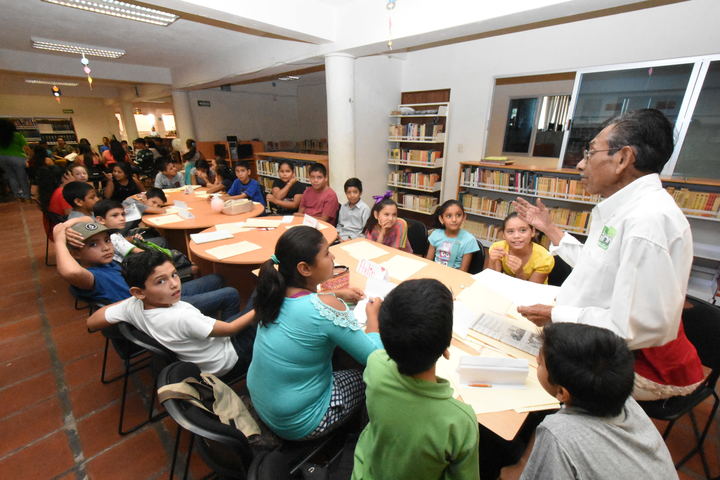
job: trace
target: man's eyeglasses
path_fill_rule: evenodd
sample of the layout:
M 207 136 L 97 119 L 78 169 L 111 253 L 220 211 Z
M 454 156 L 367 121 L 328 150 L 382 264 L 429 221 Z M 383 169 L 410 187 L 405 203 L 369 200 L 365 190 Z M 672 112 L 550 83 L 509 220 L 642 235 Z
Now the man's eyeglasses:
M 594 150 L 584 149 L 583 152 L 583 157 L 585 161 L 589 161 L 592 156 L 596 153 L 605 152 L 615 152 L 619 150 L 624 147 L 617 147 L 615 148 L 603 150 Z

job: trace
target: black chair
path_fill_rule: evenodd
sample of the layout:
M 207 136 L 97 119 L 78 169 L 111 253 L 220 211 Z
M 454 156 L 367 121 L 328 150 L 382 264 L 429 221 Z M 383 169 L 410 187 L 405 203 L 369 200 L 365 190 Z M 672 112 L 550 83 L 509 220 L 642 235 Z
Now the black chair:
M 417 220 L 406 218 L 405 220 L 407 224 L 408 228 L 407 236 L 414 254 L 424 257 L 427 253 L 429 246 L 427 228 L 423 223 Z
M 555 264 L 552 271 L 548 274 L 548 284 L 555 286 L 561 286 L 562 284 L 572 271 L 572 267 L 564 261 L 561 257 L 556 255 L 554 256 Z
M 482 271 L 484 266 L 485 258 L 485 253 L 484 248 L 481 242 L 476 239 L 479 250 L 472 254 L 471 261 L 468 272 L 469 273 L 474 275 Z
M 130 374 L 151 367 L 155 378 L 162 368 L 178 359 L 176 355 L 148 335 L 126 322 L 119 322 L 116 327 L 123 340 L 140 349 L 138 354 L 119 354 L 123 360 L 125 368 L 121 398 L 120 415 L 118 426 L 118 434 L 123 435 L 131 433 L 151 422 L 164 418 L 165 414 L 154 415 L 154 406 L 157 388 L 153 387 L 149 403 L 147 419 L 132 427 L 127 430 L 123 430 L 128 381 Z M 114 339 L 110 336 L 110 340 L 117 349 Z
M 688 296 L 687 300 L 693 306 L 683 311 L 683 322 L 686 335 L 696 349 L 703 365 L 710 368 L 711 372 L 698 388 L 691 394 L 662 400 L 638 402 L 650 417 L 669 422 L 663 434 L 663 438 L 667 439 L 676 421 L 685 415 L 689 414 L 696 439 L 696 444 L 675 466 L 679 468 L 698 452 L 707 478 L 711 478 L 710 472 L 703 448 L 703 443 L 714 420 L 720 400 L 715 390 L 720 371 L 720 308 L 707 302 Z M 695 416 L 693 412 L 694 408 L 709 397 L 713 397 L 713 404 L 706 422 L 701 432 L 698 428 Z

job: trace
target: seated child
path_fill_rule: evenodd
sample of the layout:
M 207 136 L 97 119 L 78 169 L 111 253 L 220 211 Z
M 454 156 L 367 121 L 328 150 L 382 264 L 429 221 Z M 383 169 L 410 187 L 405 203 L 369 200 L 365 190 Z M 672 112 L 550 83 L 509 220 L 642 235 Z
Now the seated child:
M 520 479 L 573 479 L 590 478 L 600 480 L 633 479 L 677 479 L 678 476 L 666 445 L 654 424 L 631 396 L 634 379 L 634 358 L 624 340 L 609 330 L 581 324 L 559 323 L 546 326 L 543 332 L 544 341 L 538 359 L 537 376 L 544 389 L 564 404 L 560 411 L 545 418 L 537 428 L 534 447 Z
M 118 162 L 113 165 L 110 173 L 106 174 L 107 180 L 103 194 L 105 198 L 115 200 L 121 202 L 130 196 L 143 192 L 145 188 L 140 181 L 137 174 L 133 174 L 130 163 L 125 162 Z
M 372 215 L 370 215 L 363 231 L 367 239 L 395 248 L 412 253 L 412 248 L 407 237 L 408 228 L 405 220 L 398 217 L 398 210 L 397 205 L 388 195 L 377 202 L 372 209 Z
M 334 266 L 328 243 L 317 229 L 307 226 L 299 226 L 285 232 L 278 240 L 274 255 L 261 266 L 255 303 L 256 319 L 259 323 L 252 361 L 248 372 L 247 383 L 254 407 L 262 420 L 280 437 L 290 440 L 310 439 L 322 436 L 344 421 L 361 406 L 364 400 L 362 377 L 360 370 L 332 371 L 332 352 L 339 346 L 363 366 L 369 354 L 382 346 L 377 331 L 377 318 L 378 302 L 369 303 L 366 334 L 358 323 L 351 309 L 333 294 L 317 294 L 317 285 L 332 277 Z M 338 292 L 337 295 L 350 299 L 352 293 L 358 298 L 357 292 Z
M 169 158 L 165 158 L 157 162 L 158 172 L 155 178 L 154 186 L 158 188 L 164 189 L 181 187 L 185 185 L 184 178 L 180 173 L 178 173 L 177 167 Z
M 361 199 L 362 191 L 362 182 L 357 178 L 349 178 L 344 185 L 344 190 L 348 201 L 340 207 L 337 227 L 338 235 L 341 241 L 349 240 L 362 237 L 362 231 L 370 215 L 370 209 L 365 202 Z
M 504 240 L 493 243 L 490 248 L 486 267 L 523 280 L 547 284 L 548 276 L 554 266 L 554 257 L 542 246 L 532 241 L 535 234 L 535 229 L 513 212 L 506 217 L 503 222 L 502 233 Z
M 226 191 L 229 190 L 236 178 L 235 174 L 232 170 L 228 165 L 226 160 L 222 159 L 216 159 L 216 173 L 222 185 L 222 189 Z
M 84 182 L 88 182 L 88 172 L 85 166 L 79 163 L 75 163 L 71 165 L 63 176 L 62 182 L 51 195 L 48 206 L 48 211 L 60 216 L 65 217 L 71 212 L 72 206 L 64 199 L 62 194 L 63 188 L 66 184 L 72 181 Z
M 61 277 L 78 290 L 80 294 L 93 300 L 115 302 L 128 298 L 130 294 L 129 287 L 122 276 L 119 264 L 113 261 L 114 252 L 110 234 L 107 228 L 88 217 L 79 217 L 57 225 L 53 229 L 56 252 L 57 269 Z M 240 297 L 236 289 L 229 287 L 223 287 L 223 280 L 219 275 L 211 274 L 182 284 L 182 293 L 186 300 L 207 315 L 215 315 L 219 310 L 223 320 L 231 317 L 239 312 Z
M 226 321 L 219 321 L 205 315 L 192 305 L 181 300 L 181 284 L 174 267 L 166 256 L 156 251 L 147 251 L 127 257 L 123 264 L 122 274 L 130 288 L 131 297 L 100 309 L 88 318 L 87 324 L 89 331 L 95 331 L 123 321 L 129 323 L 145 333 L 176 354 L 180 360 L 196 364 L 202 372 L 220 376 L 230 374 L 235 376 L 246 372 L 252 355 L 252 346 L 256 329 L 253 323 L 254 311 L 233 316 Z
M 467 272 L 471 264 L 472 254 L 480 249 L 474 236 L 462 228 L 466 215 L 461 203 L 456 200 L 448 200 L 438 207 L 436 211 L 436 228 L 430 235 L 428 239 L 430 244 L 426 258 L 447 266 Z
M 191 185 L 199 185 L 206 188 L 208 193 L 215 193 L 225 189 L 220 176 L 216 174 L 215 159 L 206 160 L 204 159 L 199 159 L 196 162 L 191 174 Z
M 161 188 L 151 187 L 147 191 L 128 197 L 122 202 L 127 214 L 132 212 L 134 216 L 140 216 L 147 214 L 161 214 L 166 212 L 163 207 L 167 202 L 167 197 Z M 127 226 L 127 228 L 134 228 L 140 223 L 140 219 L 132 221 L 135 222 Z
M 453 390 L 448 381 L 435 376 L 435 365 L 440 356 L 447 356 L 452 336 L 453 298 L 447 287 L 433 279 L 420 279 L 403 282 L 390 292 L 379 309 L 380 335 L 385 349 L 370 354 L 364 374 L 369 422 L 361 434 L 355 450 L 352 480 L 389 479 L 479 479 L 479 436 L 477 420 L 471 407 L 453 398 Z
M 278 166 L 278 179 L 274 179 L 271 191 L 267 196 L 267 201 L 274 213 L 281 215 L 291 215 L 298 211 L 303 193 L 306 187 L 300 183 L 295 175 L 293 165 L 287 160 L 281 160 Z
M 133 141 L 133 146 L 135 154 L 134 157 L 134 162 L 140 171 L 142 173 L 149 176 L 155 176 L 155 164 L 154 155 L 152 151 L 148 149 L 145 139 L 141 138 L 138 138 Z
M 334 225 L 336 223 L 339 205 L 336 193 L 327 184 L 327 171 L 324 165 L 319 163 L 315 163 L 310 167 L 309 172 L 310 181 L 311 185 L 304 190 L 298 212 L 299 215 L 307 214 L 316 218 Z
M 71 181 L 64 186 L 62 193 L 64 200 L 73 208 L 68 215 L 68 219 L 70 219 L 87 216 L 92 218 L 92 209 L 99 199 L 96 191 L 93 186 L 85 182 L 75 181 Z
M 227 195 L 231 198 L 246 198 L 266 206 L 266 202 L 262 188 L 258 182 L 250 177 L 251 173 L 250 164 L 246 161 L 240 161 L 235 168 L 235 172 L 237 179 L 232 183 L 231 187 L 227 191 Z

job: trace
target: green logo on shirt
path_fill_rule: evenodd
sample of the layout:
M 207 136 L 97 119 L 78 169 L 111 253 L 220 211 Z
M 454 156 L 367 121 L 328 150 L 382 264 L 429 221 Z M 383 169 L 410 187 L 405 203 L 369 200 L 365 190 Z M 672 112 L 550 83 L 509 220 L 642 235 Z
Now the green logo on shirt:
M 598 243 L 599 247 L 605 250 L 609 247 L 610 243 L 615 236 L 617 232 L 614 227 L 604 226 L 601 234 L 599 238 Z

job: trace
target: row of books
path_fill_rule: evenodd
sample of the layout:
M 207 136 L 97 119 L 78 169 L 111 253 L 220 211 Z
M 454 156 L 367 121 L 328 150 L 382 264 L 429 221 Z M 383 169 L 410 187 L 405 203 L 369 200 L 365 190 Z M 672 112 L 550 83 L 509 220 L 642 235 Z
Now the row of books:
M 691 214 L 695 215 L 720 218 L 720 193 L 690 191 L 688 188 L 677 188 L 669 185 L 666 189 L 670 195 L 674 198 L 679 207 L 686 210 L 693 210 Z
M 439 124 L 434 125 L 421 123 L 409 123 L 407 124 L 394 124 L 389 126 L 389 135 L 392 137 L 436 137 L 443 132 L 443 125 Z
M 412 194 L 399 191 L 393 193 L 392 198 L 399 206 L 416 211 L 422 211 L 431 214 L 433 214 L 437 208 L 438 204 L 438 198 L 433 196 Z
M 258 175 L 262 175 L 278 177 L 279 162 L 270 160 L 257 160 Z M 312 165 L 311 163 L 304 163 L 302 164 L 295 164 L 293 168 L 296 178 L 303 183 L 309 183 L 308 179 L 309 177 L 309 170 Z
M 499 198 L 495 199 L 487 197 L 474 195 L 466 192 L 462 192 L 459 199 L 467 213 L 476 214 L 500 219 L 504 219 L 507 215 L 514 211 L 511 201 Z M 578 211 L 565 208 L 549 208 L 551 220 L 557 225 L 577 233 L 586 233 L 589 222 L 590 215 L 590 211 Z
M 427 166 L 432 166 L 442 161 L 442 151 L 436 150 L 424 150 L 406 149 L 394 148 L 389 150 L 389 157 L 391 160 L 395 160 L 399 162 L 408 162 L 429 165 Z
M 436 173 L 424 174 L 426 173 L 397 170 L 389 173 L 388 178 L 388 184 L 401 184 L 419 188 L 433 188 L 440 179 L 440 175 Z
M 526 171 L 517 171 L 497 170 L 478 167 L 466 167 L 462 169 L 461 184 L 466 186 L 484 188 L 490 188 L 512 192 L 523 193 L 528 193 L 573 200 L 592 202 L 600 201 L 600 195 L 590 195 L 584 188 L 579 179 L 564 177 L 546 176 L 541 173 Z

